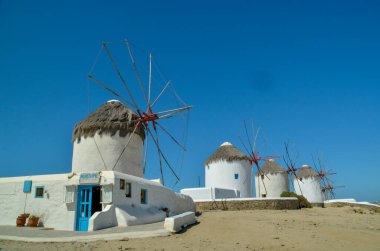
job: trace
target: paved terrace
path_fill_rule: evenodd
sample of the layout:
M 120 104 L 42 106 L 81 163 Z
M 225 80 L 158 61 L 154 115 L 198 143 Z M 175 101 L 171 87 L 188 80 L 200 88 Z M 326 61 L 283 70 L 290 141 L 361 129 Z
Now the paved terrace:
M 60 242 L 83 241 L 112 240 L 119 240 L 131 238 L 157 237 L 160 236 L 169 236 L 171 233 L 164 229 L 164 222 L 159 222 L 157 223 L 125 227 L 117 227 L 109 228 L 92 232 L 61 231 L 47 228 L 34 228 L 26 227 L 4 226 L 0 226 L 0 240 L 8 240 L 32 242 Z

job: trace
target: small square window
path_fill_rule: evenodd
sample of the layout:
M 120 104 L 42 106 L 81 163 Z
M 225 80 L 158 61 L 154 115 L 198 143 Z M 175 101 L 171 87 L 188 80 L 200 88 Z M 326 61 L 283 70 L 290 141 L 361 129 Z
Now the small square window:
M 42 186 L 37 186 L 35 189 L 35 198 L 43 198 L 44 196 L 44 187 Z
M 147 204 L 147 190 L 145 189 L 141 189 L 141 204 Z
M 131 197 L 131 183 L 127 182 L 125 183 L 126 187 L 125 186 L 126 190 L 125 193 L 126 197 Z
M 120 179 L 120 190 L 124 190 L 125 188 L 125 180 L 124 179 Z
M 234 174 L 234 178 L 237 179 L 238 179 L 239 175 L 238 174 Z
M 266 198 L 267 195 L 266 194 L 262 194 L 262 197 L 265 198 Z

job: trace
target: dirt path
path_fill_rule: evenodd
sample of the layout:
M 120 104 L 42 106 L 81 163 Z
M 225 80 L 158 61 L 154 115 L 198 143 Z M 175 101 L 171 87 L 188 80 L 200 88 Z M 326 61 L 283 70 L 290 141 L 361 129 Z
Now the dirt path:
M 230 211 L 204 212 L 198 219 L 200 223 L 192 227 L 183 233 L 167 237 L 163 237 L 139 239 L 132 239 L 121 241 L 101 241 L 85 243 L 64 243 L 60 244 L 46 243 L 30 243 L 7 241 L 0 241 L 0 249 L 5 250 L 138 250 L 380 250 L 380 215 L 364 209 L 345 207 L 341 208 L 320 208 L 286 211 L 263 210 L 251 211 Z

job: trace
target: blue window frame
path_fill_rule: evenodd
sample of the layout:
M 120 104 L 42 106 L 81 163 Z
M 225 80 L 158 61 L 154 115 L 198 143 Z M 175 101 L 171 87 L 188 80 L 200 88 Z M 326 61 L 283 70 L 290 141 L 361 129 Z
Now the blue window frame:
M 238 179 L 239 175 L 238 174 L 234 174 L 234 178 L 237 179 Z
M 23 192 L 26 193 L 31 193 L 32 181 L 33 180 L 25 180 L 24 183 Z
M 147 190 L 145 189 L 141 189 L 141 204 L 147 204 Z
M 45 192 L 44 186 L 36 186 L 35 189 L 35 196 L 33 197 L 38 198 L 44 198 L 44 190 Z

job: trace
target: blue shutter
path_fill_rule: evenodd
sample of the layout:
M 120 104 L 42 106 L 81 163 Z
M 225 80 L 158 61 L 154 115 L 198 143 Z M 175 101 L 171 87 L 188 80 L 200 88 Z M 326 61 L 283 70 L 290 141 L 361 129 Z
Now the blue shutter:
M 23 192 L 26 193 L 30 193 L 31 191 L 32 184 L 32 180 L 25 180 L 24 183 Z

